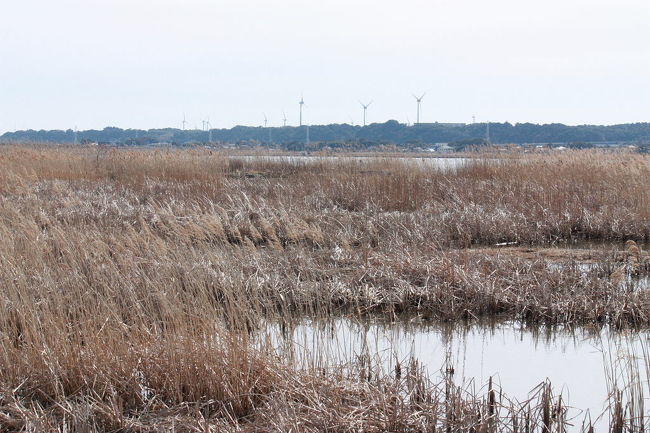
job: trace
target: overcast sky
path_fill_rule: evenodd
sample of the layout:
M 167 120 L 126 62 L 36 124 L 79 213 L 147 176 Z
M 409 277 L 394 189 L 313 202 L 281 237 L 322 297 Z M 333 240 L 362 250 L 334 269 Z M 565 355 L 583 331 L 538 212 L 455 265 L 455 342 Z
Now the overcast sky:
M 265 112 L 271 125 L 282 125 L 283 109 L 290 124 L 297 124 L 301 92 L 305 101 L 304 123 L 314 124 L 362 122 L 360 101 L 374 101 L 368 110 L 368 122 L 415 121 L 416 105 L 412 95 L 427 92 L 422 104 L 422 122 L 448 122 L 493 121 L 582 124 L 605 124 L 650 121 L 650 0 L 398 0 L 277 0 L 222 1 L 216 0 L 23 0 L 2 2 L 0 33 L 0 133 L 20 129 L 102 128 L 109 125 L 127 128 L 180 127 L 184 112 L 190 128 L 209 117 L 213 128 L 262 124 Z

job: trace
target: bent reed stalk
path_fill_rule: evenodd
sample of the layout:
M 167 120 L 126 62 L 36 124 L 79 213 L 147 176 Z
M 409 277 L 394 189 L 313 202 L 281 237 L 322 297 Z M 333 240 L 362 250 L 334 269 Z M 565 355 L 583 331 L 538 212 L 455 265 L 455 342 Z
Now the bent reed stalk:
M 599 266 L 586 273 L 576 266 L 551 267 L 543 257 L 531 260 L 459 248 L 503 242 L 537 245 L 573 238 L 644 241 L 650 239 L 649 158 L 637 155 L 585 152 L 505 158 L 497 162 L 479 160 L 458 169 L 441 170 L 396 160 L 290 162 L 267 159 L 235 159 L 206 150 L 165 150 L 79 149 L 34 146 L 0 148 L 0 322 L 0 427 L 5 430 L 128 431 L 293 430 L 304 431 L 429 431 L 437 429 L 537 431 L 553 421 L 549 402 L 524 408 L 504 404 L 498 417 L 493 397 L 468 394 L 444 381 L 442 385 L 429 383 L 414 365 L 398 377 L 343 369 L 297 371 L 267 350 L 251 348 L 249 336 L 264 320 L 286 320 L 304 316 L 417 314 L 428 320 L 450 320 L 497 316 L 531 323 L 649 325 L 650 304 L 647 292 L 608 278 L 618 259 L 606 251 Z M 640 251 L 639 274 L 647 273 L 647 262 Z

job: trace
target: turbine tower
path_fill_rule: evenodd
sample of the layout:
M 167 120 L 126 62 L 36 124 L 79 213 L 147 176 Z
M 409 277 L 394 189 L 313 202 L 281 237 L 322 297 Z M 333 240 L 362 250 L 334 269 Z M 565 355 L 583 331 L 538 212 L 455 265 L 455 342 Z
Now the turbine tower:
M 283 110 L 283 127 L 286 127 L 287 117 L 286 118 L 286 114 Z
M 208 142 L 212 142 L 212 131 L 211 124 L 209 118 L 208 119 L 206 122 L 206 126 L 208 130 Z
M 304 102 L 303 96 L 301 94 L 301 99 L 299 103 L 300 109 L 299 125 L 301 128 L 303 124 L 302 121 L 302 114 L 303 110 Z
M 183 132 L 184 131 L 187 123 L 185 113 L 183 113 L 182 128 Z
M 366 124 L 366 114 L 367 108 L 371 105 L 373 101 L 368 102 L 370 103 L 364 104 L 360 101 L 359 102 L 363 109 L 363 125 L 365 128 Z
M 416 121 L 416 125 L 420 123 L 420 118 L 421 102 L 424 97 L 426 93 L 425 93 L 418 97 L 413 94 L 413 97 L 416 99 L 417 103 L 417 110 Z
M 268 141 L 269 143 L 272 142 L 271 131 L 271 129 L 267 127 L 268 121 L 268 119 L 265 113 L 263 113 L 264 119 L 264 127 L 265 129 L 268 133 Z

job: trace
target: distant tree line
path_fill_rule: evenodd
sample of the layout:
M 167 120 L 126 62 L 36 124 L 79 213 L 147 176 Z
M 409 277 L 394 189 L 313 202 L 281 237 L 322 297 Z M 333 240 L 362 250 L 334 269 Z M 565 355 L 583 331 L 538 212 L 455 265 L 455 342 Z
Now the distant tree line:
M 384 123 L 374 123 L 364 127 L 345 124 L 336 124 L 295 127 L 256 127 L 238 126 L 228 129 L 213 129 L 211 133 L 212 141 L 222 143 L 265 145 L 301 150 L 316 146 L 312 143 L 330 147 L 362 147 L 382 145 L 395 145 L 411 147 L 428 147 L 437 143 L 452 143 L 459 147 L 469 144 L 487 144 L 486 123 L 462 124 L 428 123 L 410 126 L 391 120 Z M 568 126 L 561 124 L 540 124 L 524 123 L 513 124 L 507 123 L 489 123 L 489 142 L 496 144 L 512 143 L 517 144 L 529 143 L 554 144 L 562 143 L 576 147 L 589 147 L 592 143 L 607 142 L 621 142 L 647 144 L 650 140 L 650 123 L 636 123 L 605 126 L 597 125 Z M 118 145 L 141 145 L 157 143 L 167 143 L 178 145 L 208 142 L 210 135 L 208 131 L 198 130 L 185 130 L 170 128 L 143 130 L 108 127 L 101 130 L 86 130 L 76 132 L 77 142 L 108 143 Z M 34 141 L 38 142 L 71 143 L 75 141 L 75 131 L 69 130 L 27 130 L 5 133 L 0 138 L 4 142 Z

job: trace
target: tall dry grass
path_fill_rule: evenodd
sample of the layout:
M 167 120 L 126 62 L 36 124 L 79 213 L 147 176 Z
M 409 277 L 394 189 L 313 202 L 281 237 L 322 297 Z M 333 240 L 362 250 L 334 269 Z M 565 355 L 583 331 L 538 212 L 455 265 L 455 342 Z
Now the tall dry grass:
M 301 163 L 262 159 L 234 160 L 210 151 L 88 150 L 32 148 L 2 148 L 0 215 L 0 256 L 4 282 L 20 292 L 28 289 L 47 298 L 55 287 L 69 294 L 81 289 L 97 297 L 143 298 L 149 291 L 165 287 L 178 298 L 168 301 L 190 310 L 209 307 L 205 315 L 240 322 L 228 325 L 252 327 L 258 318 L 339 313 L 414 313 L 445 320 L 499 315 L 534 322 L 561 323 L 613 323 L 620 326 L 649 324 L 648 292 L 610 280 L 617 258 L 605 252 L 600 255 L 601 265 L 586 273 L 576 266 L 550 267 L 546 260 L 477 254 L 449 248 L 464 245 L 514 241 L 544 245 L 552 239 L 646 239 L 648 234 L 648 158 L 637 155 L 582 152 L 478 162 L 456 170 L 442 171 L 393 160 L 363 162 L 342 160 Z M 649 266 L 646 260 L 637 265 L 639 275 L 647 274 Z
M 207 151 L 84 150 L 33 146 L 0 148 L 0 369 L 0 425 L 4 431 L 161 431 L 268 430 L 331 431 L 410 431 L 436 428 L 489 430 L 492 426 L 551 422 L 549 413 L 504 408 L 499 423 L 485 423 L 496 403 L 423 381 L 423 375 L 367 378 L 336 372 L 297 371 L 269 352 L 251 348 L 248 337 L 263 320 L 338 314 L 418 314 L 426 318 L 447 320 L 491 316 L 513 318 L 535 323 L 611 323 L 622 326 L 650 324 L 650 302 L 646 292 L 613 284 L 605 267 L 586 274 L 577 267 L 552 268 L 545 262 L 467 253 L 450 247 L 509 241 L 538 244 L 573 237 L 648 240 L 648 159 L 637 155 L 585 152 L 472 164 L 459 170 L 441 171 L 392 160 L 297 163 L 261 159 L 249 161 Z
M 516 155 L 498 160 L 476 160 L 467 166 L 452 170 L 433 170 L 422 164 L 409 163 L 407 159 L 340 159 L 290 163 L 276 158 L 230 158 L 226 155 L 204 150 L 179 150 L 59 149 L 31 148 L 3 148 L 0 157 L 5 173 L 19 182 L 43 183 L 64 182 L 101 184 L 128 191 L 141 200 L 174 201 L 193 206 L 219 205 L 229 211 L 238 212 L 243 207 L 282 210 L 304 217 L 316 215 L 340 218 L 351 213 L 372 221 L 379 228 L 386 223 L 405 227 L 409 235 L 421 233 L 446 245 L 487 244 L 500 241 L 518 241 L 524 243 L 544 243 L 573 238 L 635 240 L 649 240 L 650 203 L 645 181 L 650 171 L 648 157 L 635 154 L 585 151 L 546 155 Z M 4 179 L 4 189 L 16 182 Z

